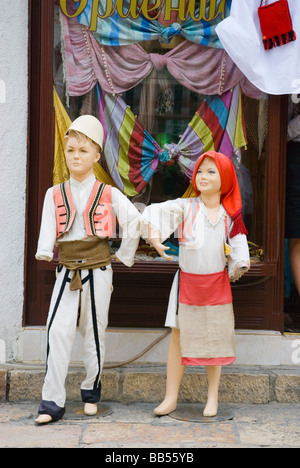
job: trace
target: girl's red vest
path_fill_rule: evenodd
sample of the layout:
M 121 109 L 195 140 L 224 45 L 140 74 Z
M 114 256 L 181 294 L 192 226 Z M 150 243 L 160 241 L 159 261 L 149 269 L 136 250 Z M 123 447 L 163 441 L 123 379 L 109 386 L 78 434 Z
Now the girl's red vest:
M 116 221 L 112 211 L 112 187 L 96 181 L 84 212 L 84 220 L 86 231 L 88 236 L 97 236 L 103 238 L 108 237 L 112 237 L 114 233 Z M 70 181 L 54 186 L 53 193 L 55 208 L 57 232 L 57 239 L 70 230 L 76 214 L 76 209 L 72 197 L 70 187 Z

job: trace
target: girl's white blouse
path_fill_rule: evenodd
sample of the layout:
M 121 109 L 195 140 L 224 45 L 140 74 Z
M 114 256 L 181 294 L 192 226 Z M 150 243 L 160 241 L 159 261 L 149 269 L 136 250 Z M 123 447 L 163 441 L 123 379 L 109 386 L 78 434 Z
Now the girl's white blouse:
M 149 224 L 160 233 L 162 243 L 173 234 L 178 238 L 178 229 L 187 215 L 191 201 L 200 205 L 200 209 L 198 214 L 193 223 L 194 241 L 186 245 L 180 244 L 179 251 L 179 266 L 182 271 L 197 274 L 211 274 L 223 271 L 228 260 L 228 266 L 229 276 L 234 280 L 235 271 L 238 264 L 242 262 L 250 263 L 247 239 L 245 235 L 239 234 L 232 238 L 229 235 L 232 225 L 231 219 L 224 209 L 223 205 L 220 206 L 217 222 L 213 225 L 209 219 L 206 207 L 200 197 L 192 199 L 178 199 L 150 205 L 145 209 L 142 215 L 142 229 L 144 239 L 148 238 L 147 226 Z M 225 254 L 224 245 L 225 241 L 230 246 L 231 252 L 227 260 Z M 226 237 L 225 220 L 227 216 L 228 235 Z

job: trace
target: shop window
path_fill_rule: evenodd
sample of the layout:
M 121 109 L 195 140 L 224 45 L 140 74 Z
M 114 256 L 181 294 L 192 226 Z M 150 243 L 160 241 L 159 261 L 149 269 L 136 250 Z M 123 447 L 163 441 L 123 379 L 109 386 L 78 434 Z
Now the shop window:
M 152 73 L 135 86 L 121 94 L 122 99 L 141 124 L 152 136 L 160 148 L 164 149 L 170 145 L 176 145 L 189 126 L 195 114 L 207 96 L 193 91 L 176 80 L 164 66 L 159 72 Z M 264 260 L 264 231 L 263 214 L 265 192 L 266 142 L 268 127 L 268 99 L 255 99 L 243 95 L 241 101 L 247 145 L 240 148 L 238 155 L 231 155 L 236 167 L 243 203 L 243 218 L 249 233 L 249 246 L 253 264 Z M 61 40 L 63 36 L 62 14 L 57 1 L 55 9 L 54 58 L 54 87 L 71 121 L 83 113 L 91 113 L 99 118 L 99 93 L 102 93 L 101 86 L 96 85 L 87 93 L 76 97 L 67 95 L 68 88 L 65 78 L 65 65 L 63 61 Z M 191 182 L 179 164 L 171 160 L 159 163 L 155 172 L 141 192 L 133 196 L 131 192 L 128 196 L 141 211 L 145 205 L 185 196 Z M 176 37 L 167 45 L 156 40 L 146 41 L 140 44 L 147 54 L 164 55 L 179 45 L 184 40 Z M 136 257 L 136 261 L 149 261 L 154 262 L 163 261 L 153 249 L 141 241 Z M 166 241 L 171 248 L 176 262 L 178 252 L 178 242 L 176 234 Z M 104 154 L 100 163 L 104 170 L 111 176 L 107 159 Z M 117 249 L 120 240 L 116 239 L 110 243 L 112 251 Z M 105 49 L 105 54 L 109 54 L 109 49 Z M 78 34 L 83 34 L 79 27 Z
M 179 157 L 185 156 L 184 149 L 178 148 L 182 143 L 182 136 L 189 130 L 197 112 L 201 119 L 204 104 L 212 109 L 217 123 L 221 121 L 216 104 L 218 98 L 224 98 L 226 92 L 239 103 L 237 107 L 229 106 L 234 112 L 235 120 L 228 119 L 228 135 L 233 136 L 231 122 L 239 131 L 239 142 L 230 155 L 235 165 L 243 199 L 243 218 L 249 233 L 248 239 L 251 256 L 251 269 L 233 288 L 237 328 L 245 328 L 282 330 L 283 270 L 284 171 L 285 161 L 284 100 L 277 96 L 256 96 L 251 86 L 218 47 L 204 47 L 211 55 L 199 64 L 198 70 L 210 69 L 197 82 L 198 90 L 192 89 L 183 77 L 190 64 L 185 64 L 176 78 L 165 65 L 165 58 L 156 71 L 136 80 L 135 71 L 131 75 L 132 86 L 114 94 L 112 70 L 107 48 L 98 55 L 97 61 L 108 66 L 99 67 L 104 81 L 98 80 L 90 63 L 92 50 L 85 44 L 86 37 L 80 37 L 76 44 L 83 55 L 73 56 L 76 60 L 66 63 L 65 55 L 70 51 L 65 42 L 67 30 L 63 28 L 59 0 L 31 1 L 31 76 L 28 217 L 27 274 L 27 287 L 25 325 L 43 325 L 46 320 L 54 278 L 54 265 L 34 261 L 43 198 L 47 188 L 68 175 L 59 162 L 57 147 L 57 130 L 81 114 L 88 113 L 99 117 L 100 111 L 106 113 L 112 101 L 105 103 L 103 90 L 97 83 L 105 87 L 108 99 L 114 100 L 121 96 L 121 104 L 146 132 L 146 136 L 160 156 L 143 175 L 145 184 L 135 192 L 136 186 L 131 183 L 126 185 L 126 177 L 117 180 L 111 169 L 115 165 L 106 153 L 102 155 L 100 177 L 105 176 L 123 191 L 125 180 L 126 195 L 139 206 L 190 195 L 190 179 L 188 172 L 188 158 L 181 163 Z M 141 241 L 134 266 L 129 269 L 121 264 L 114 264 L 114 288 L 108 325 L 122 327 L 163 327 L 170 288 L 177 268 L 176 255 L 178 244 L 175 235 L 168 239 L 172 246 L 175 262 L 164 262 L 145 242 Z M 145 55 L 153 54 L 152 58 L 163 57 L 188 45 L 181 36 L 176 36 L 167 45 L 156 39 L 137 43 Z M 210 8 L 232 3 L 221 0 L 207 1 L 206 6 Z M 231 88 L 226 81 L 231 76 L 239 76 Z M 77 64 L 84 66 L 76 82 Z M 111 244 L 111 250 L 115 249 L 119 240 L 117 236 Z M 214 87 L 205 92 L 206 83 Z M 85 91 L 77 90 L 76 86 L 85 86 Z M 148 66 L 146 59 L 140 73 Z M 204 146 L 209 144 L 205 133 Z M 202 55 L 197 55 L 195 60 L 200 61 Z M 214 86 L 214 78 L 218 79 L 218 85 Z M 175 158 L 169 156 L 174 149 Z M 70 5 L 79 5 L 71 0 Z M 77 32 L 82 35 L 82 27 Z M 55 98 L 53 109 L 53 89 Z

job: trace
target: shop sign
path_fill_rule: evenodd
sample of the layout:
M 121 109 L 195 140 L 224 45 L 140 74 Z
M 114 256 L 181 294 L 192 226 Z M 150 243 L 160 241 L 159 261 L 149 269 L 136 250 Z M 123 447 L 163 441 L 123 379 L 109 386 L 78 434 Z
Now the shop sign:
M 197 22 L 201 21 L 210 22 L 220 17 L 220 20 L 225 18 L 225 11 L 227 0 L 189 0 L 187 3 L 186 0 L 179 0 L 176 7 L 172 6 L 172 0 L 130 0 L 128 3 L 128 0 L 88 0 L 74 1 L 76 6 L 76 11 L 71 14 L 68 10 L 68 0 L 60 0 L 61 11 L 68 17 L 76 17 L 82 14 L 87 6 L 91 9 L 91 17 L 90 30 L 96 30 L 97 19 L 105 19 L 110 17 L 116 13 L 122 18 L 128 18 L 137 19 L 141 14 L 148 20 L 157 20 L 163 12 L 165 21 L 171 21 L 172 13 L 177 13 L 177 20 L 182 22 L 189 18 Z M 101 1 L 101 13 L 99 8 Z

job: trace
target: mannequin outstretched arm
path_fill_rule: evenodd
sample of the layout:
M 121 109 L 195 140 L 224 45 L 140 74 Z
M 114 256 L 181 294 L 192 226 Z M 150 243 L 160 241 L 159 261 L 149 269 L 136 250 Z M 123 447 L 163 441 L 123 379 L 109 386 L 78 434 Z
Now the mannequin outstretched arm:
M 170 248 L 162 244 L 161 240 L 161 236 L 158 230 L 154 229 L 153 227 L 149 226 L 149 236 L 148 240 L 151 244 L 154 247 L 161 257 L 169 261 L 173 261 L 173 257 L 169 255 L 166 254 L 166 251 Z

